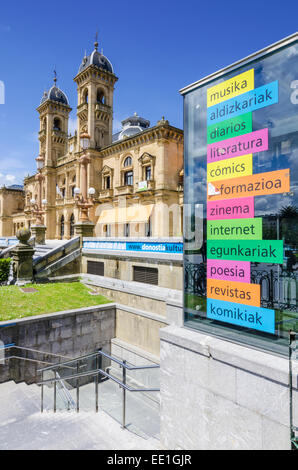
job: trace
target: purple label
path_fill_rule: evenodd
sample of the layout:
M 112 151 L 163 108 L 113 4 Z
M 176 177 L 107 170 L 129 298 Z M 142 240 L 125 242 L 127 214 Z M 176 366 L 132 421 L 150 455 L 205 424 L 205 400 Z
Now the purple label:
M 207 259 L 207 278 L 210 279 L 227 280 L 239 282 L 250 283 L 250 262 L 242 261 L 235 261 L 217 260 Z
M 228 199 L 219 200 L 212 202 L 207 202 L 207 220 L 229 219 L 254 218 L 254 197 L 244 197 L 246 198 Z
M 246 134 L 221 141 L 207 146 L 207 163 L 217 162 L 218 161 L 243 155 L 256 153 L 262 151 L 268 150 L 268 128 L 263 129 Z

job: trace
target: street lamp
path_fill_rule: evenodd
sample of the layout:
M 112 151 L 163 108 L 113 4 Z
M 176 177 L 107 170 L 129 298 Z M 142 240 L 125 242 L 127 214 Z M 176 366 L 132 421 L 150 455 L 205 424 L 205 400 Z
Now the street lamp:
M 80 136 L 80 145 L 83 151 L 83 155 L 79 158 L 80 168 L 80 182 L 81 188 L 76 187 L 74 188 L 75 200 L 76 205 L 80 208 L 79 219 L 79 223 L 90 223 L 88 212 L 89 212 L 89 208 L 93 206 L 93 199 L 95 192 L 95 188 L 89 188 L 87 195 L 87 169 L 89 164 L 91 160 L 87 153 L 90 143 L 90 136 L 84 131 Z
M 32 208 L 33 215 L 35 216 L 37 226 L 43 226 L 43 214 L 46 212 L 42 209 L 47 203 L 46 199 L 42 199 L 42 183 L 44 179 L 44 176 L 42 175 L 42 171 L 44 164 L 44 159 L 43 155 L 39 155 L 36 159 L 38 172 L 35 176 L 35 180 L 37 181 L 38 185 L 38 191 L 37 202 L 33 197 L 30 201 Z

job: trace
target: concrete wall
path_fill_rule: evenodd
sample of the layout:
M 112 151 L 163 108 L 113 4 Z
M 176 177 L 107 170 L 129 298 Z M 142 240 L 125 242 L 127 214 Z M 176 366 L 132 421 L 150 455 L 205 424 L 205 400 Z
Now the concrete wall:
M 170 326 L 160 330 L 161 344 L 160 374 L 161 378 L 161 444 L 167 449 L 242 449 L 257 450 L 290 449 L 289 410 L 289 363 L 287 359 L 215 338 L 184 328 Z M 298 423 L 297 365 L 294 369 L 294 422 Z
M 123 281 L 96 275 L 82 274 L 82 281 L 104 296 L 117 303 L 116 308 L 116 338 L 141 349 L 146 353 L 152 354 L 159 357 L 160 348 L 159 329 L 171 324 L 182 325 L 182 291 L 134 282 Z
M 104 274 L 105 276 L 126 281 L 133 281 L 133 266 L 138 266 L 154 268 L 158 269 L 158 286 L 170 289 L 182 290 L 183 284 L 183 266 L 182 255 L 166 255 L 158 253 L 131 253 L 127 252 L 123 253 L 119 252 L 117 254 L 109 252 L 108 253 L 83 249 L 82 254 L 82 272 L 87 274 L 87 260 L 103 262 L 104 264 Z
M 107 351 L 110 350 L 111 339 L 115 337 L 115 321 L 116 315 L 115 304 L 102 305 L 31 317 L 5 322 L 0 322 L 0 340 L 5 344 L 14 343 L 18 346 L 35 349 L 43 352 L 66 356 L 72 358 L 93 352 L 102 347 Z M 24 380 L 29 383 L 35 381 L 37 369 L 44 366 L 40 364 L 36 364 L 24 361 L 18 361 L 13 359 L 8 361 L 6 365 L 0 364 L 0 383 L 10 379 L 17 381 Z M 27 352 L 27 357 L 53 363 L 62 361 L 55 357 Z M 22 355 L 26 353 L 15 350 L 15 355 Z

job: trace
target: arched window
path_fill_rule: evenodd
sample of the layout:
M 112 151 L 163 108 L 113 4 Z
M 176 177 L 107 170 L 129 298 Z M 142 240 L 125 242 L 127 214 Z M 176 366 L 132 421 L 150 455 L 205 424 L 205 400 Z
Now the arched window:
M 75 221 L 74 214 L 71 214 L 70 221 L 70 236 L 72 237 L 74 234 L 74 227 Z
M 125 160 L 124 163 L 124 167 L 128 167 L 132 166 L 132 159 L 129 155 Z
M 53 127 L 54 130 L 61 131 L 61 122 L 59 118 L 54 118 Z
M 98 89 L 100 90 L 97 90 L 97 103 L 106 104 L 105 96 L 102 90 Z
M 83 94 L 83 103 L 88 103 L 88 90 L 86 89 Z
M 62 214 L 60 221 L 60 234 L 61 240 L 64 236 L 64 217 Z

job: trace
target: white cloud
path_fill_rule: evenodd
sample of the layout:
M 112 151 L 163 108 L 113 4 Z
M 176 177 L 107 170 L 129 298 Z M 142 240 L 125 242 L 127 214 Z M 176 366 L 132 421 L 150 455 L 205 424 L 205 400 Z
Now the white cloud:
M 5 177 L 6 180 L 11 183 L 15 181 L 16 177 L 15 175 L 7 174 Z

